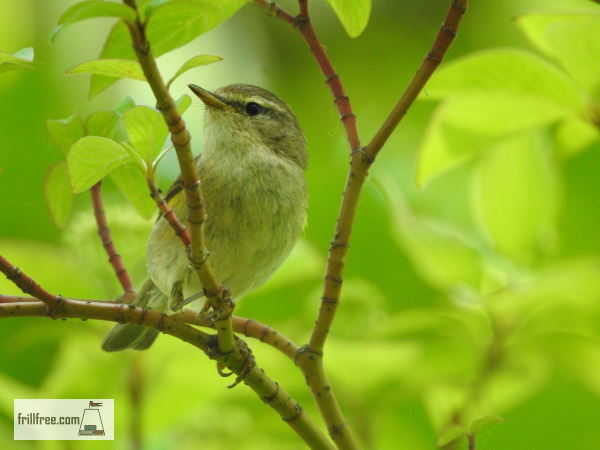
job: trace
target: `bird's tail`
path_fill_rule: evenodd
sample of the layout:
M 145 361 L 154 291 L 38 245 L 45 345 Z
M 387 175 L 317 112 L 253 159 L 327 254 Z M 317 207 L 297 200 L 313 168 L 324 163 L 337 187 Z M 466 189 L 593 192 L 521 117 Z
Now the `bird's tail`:
M 155 329 L 140 325 L 129 323 L 122 323 L 114 326 L 105 337 L 102 344 L 102 350 L 109 352 L 120 351 L 128 348 L 132 348 L 138 350 L 145 350 L 152 344 L 158 335 L 159 331 Z M 167 308 L 168 298 L 157 288 L 150 278 L 144 285 L 132 303 L 139 307 L 147 307 L 154 310 L 165 312 Z

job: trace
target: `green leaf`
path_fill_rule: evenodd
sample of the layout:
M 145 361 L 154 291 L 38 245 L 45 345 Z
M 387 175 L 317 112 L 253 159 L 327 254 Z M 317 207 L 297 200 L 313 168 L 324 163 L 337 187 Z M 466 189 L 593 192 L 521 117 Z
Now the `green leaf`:
M 70 217 L 74 200 L 69 181 L 66 162 L 61 162 L 49 168 L 46 176 L 44 189 L 46 202 L 52 217 L 58 227 L 63 228 L 67 223 Z
M 453 111 L 457 108 L 454 102 L 447 102 L 437 109 L 432 119 L 429 123 L 418 153 L 415 182 L 418 188 L 422 189 L 433 179 L 439 175 L 466 160 L 473 155 L 485 149 L 491 139 L 490 137 L 467 130 L 459 125 L 448 123 L 452 117 Z
M 67 158 L 68 168 L 73 192 L 77 193 L 85 191 L 101 180 L 114 169 L 127 162 L 132 160 L 131 156 L 123 146 L 116 142 L 103 137 L 93 136 L 87 136 L 80 139 L 72 146 Z
M 533 312 L 562 305 L 566 305 L 583 311 L 600 296 L 600 264 L 597 259 L 590 257 L 575 259 L 563 260 L 542 269 L 537 272 L 534 277 L 528 277 L 520 283 L 516 283 L 509 289 L 502 291 L 497 295 L 488 297 L 487 307 L 492 308 L 495 314 L 509 314 L 515 317 L 529 317 Z M 560 323 L 559 327 L 564 330 L 567 325 Z
M 157 57 L 189 42 L 198 36 L 210 30 L 224 21 L 245 4 L 247 0 L 171 0 L 157 5 L 153 12 L 147 28 L 147 34 L 154 56 Z M 118 58 L 135 59 L 128 31 L 124 23 L 117 23 L 112 29 L 100 54 L 100 58 Z M 89 97 L 94 97 L 116 81 L 100 75 L 93 75 L 91 79 Z
M 74 143 L 84 135 L 84 128 L 80 116 L 74 114 L 65 119 L 56 120 L 54 119 L 46 119 L 46 125 L 47 131 L 52 141 L 56 147 L 64 153 L 67 154 Z
M 0 73 L 12 70 L 21 69 L 32 69 L 33 67 L 34 50 L 30 47 L 24 48 L 12 54 L 5 52 L 0 51 Z
M 593 125 L 588 122 L 576 117 L 566 119 L 559 123 L 555 131 L 557 141 L 559 145 L 559 156 L 563 159 L 569 158 L 579 153 L 590 146 L 600 138 L 599 128 Z
M 197 67 L 214 63 L 222 60 L 222 58 L 218 56 L 210 55 L 198 55 L 191 58 L 182 65 L 167 83 L 167 88 L 180 76 L 186 72 L 192 69 Z
M 143 173 L 146 173 L 147 167 L 146 161 L 143 158 L 129 142 L 122 141 L 120 143 L 130 156 L 134 163 L 137 164 Z
M 586 106 L 584 94 L 574 81 L 553 65 L 536 55 L 522 50 L 510 49 L 494 49 L 474 53 L 447 64 L 433 75 L 420 99 L 436 99 L 448 97 L 469 96 L 484 96 L 492 94 L 515 97 L 522 99 L 542 99 L 557 106 L 573 111 L 583 111 Z
M 441 289 L 448 290 L 469 286 L 479 289 L 481 285 L 483 269 L 483 259 L 480 251 L 464 232 L 457 228 L 441 222 L 436 222 L 415 216 L 403 202 L 402 195 L 391 181 L 382 180 L 384 190 L 392 208 L 393 214 L 394 233 L 399 245 L 403 247 L 422 276 L 433 285 Z
M 121 102 L 115 109 L 115 112 L 121 115 L 126 111 L 132 107 L 135 106 L 135 102 L 130 96 L 126 96 Z
M 540 254 L 552 249 L 555 238 L 555 224 L 559 198 L 556 168 L 552 165 L 550 150 L 538 134 L 528 133 L 500 142 L 482 158 L 478 167 L 474 184 L 473 201 L 474 212 L 484 230 L 492 240 L 497 250 L 521 263 L 530 263 Z
M 152 162 L 160 152 L 164 145 L 169 133 L 168 129 L 161 114 L 157 110 L 144 106 L 135 106 L 124 113 L 125 127 L 129 140 L 136 151 L 148 165 Z
M 468 434 L 466 428 L 460 425 L 451 425 L 444 430 L 439 436 L 435 444 L 439 447 L 443 447 L 459 439 L 464 438 Z
M 191 105 L 192 101 L 191 97 L 186 94 L 184 94 L 178 98 L 175 102 L 177 111 L 182 116 L 189 107 Z
M 149 195 L 145 177 L 139 167 L 132 163 L 128 163 L 114 169 L 110 174 L 111 179 L 113 180 L 121 192 L 143 218 L 147 219 L 151 217 L 156 210 L 156 205 Z
M 487 414 L 482 416 L 481 416 L 472 421 L 470 425 L 469 430 L 471 434 L 476 434 L 480 432 L 482 428 L 489 426 L 489 425 L 504 422 L 506 421 L 503 417 L 493 414 Z
M 416 185 L 422 189 L 433 179 L 445 171 L 463 162 L 476 154 L 485 150 L 498 139 L 545 125 L 571 115 L 569 111 L 543 98 L 521 97 L 492 93 L 487 95 L 451 98 L 441 105 L 430 122 L 419 149 L 416 174 Z
M 327 0 L 327 1 L 333 9 L 350 37 L 356 37 L 362 33 L 368 22 L 371 10 L 371 0 Z
M 561 14 L 538 14 L 524 15 L 517 18 L 517 23 L 531 42 L 542 51 L 559 61 L 566 70 L 591 94 L 600 94 L 600 66 L 598 62 L 600 58 L 600 14 L 586 13 L 565 13 Z
M 86 121 L 86 135 L 99 136 L 108 138 L 114 140 L 118 138 L 120 117 L 115 111 L 98 111 L 89 116 Z
M 136 18 L 134 10 L 123 4 L 109 1 L 99 0 L 88 0 L 73 5 L 65 11 L 59 19 L 58 24 L 51 33 L 51 40 L 52 42 L 63 29 L 72 24 L 86 19 L 100 17 L 117 17 L 130 22 L 134 22 Z
M 101 59 L 82 63 L 66 71 L 67 74 L 93 74 L 106 76 L 116 78 L 126 78 L 143 81 L 147 81 L 138 62 L 124 59 Z

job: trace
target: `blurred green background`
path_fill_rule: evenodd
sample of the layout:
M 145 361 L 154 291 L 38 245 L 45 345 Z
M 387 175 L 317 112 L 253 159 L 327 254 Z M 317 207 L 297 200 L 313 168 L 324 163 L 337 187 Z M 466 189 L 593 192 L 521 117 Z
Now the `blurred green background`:
M 372 169 L 361 200 L 346 271 L 343 300 L 326 348 L 326 365 L 341 404 L 366 449 L 435 449 L 437 436 L 454 420 L 466 425 L 487 413 L 502 416 L 506 421 L 485 427 L 477 436 L 478 450 L 592 450 L 600 448 L 600 307 L 600 202 L 600 147 L 597 136 L 565 157 L 556 137 L 554 123 L 544 124 L 525 137 L 524 150 L 495 148 L 441 174 L 420 191 L 415 184 L 418 151 L 439 101 L 418 101 L 392 137 Z M 130 378 L 141 367 L 143 441 L 146 449 L 303 449 L 290 429 L 245 387 L 224 388 L 231 381 L 219 377 L 212 362 L 188 345 L 163 335 L 149 352 L 101 353 L 99 343 L 110 324 L 78 320 L 58 321 L 35 318 L 0 320 L 0 449 L 130 448 L 132 412 Z M 96 58 L 114 19 L 94 19 L 69 27 L 51 45 L 49 35 L 61 13 L 75 0 L 0 0 L 0 50 L 11 52 L 30 45 L 36 50 L 35 70 L 9 72 L 0 76 L 0 253 L 54 293 L 77 298 L 113 299 L 120 291 L 97 237 L 88 193 L 78 195 L 72 220 L 62 231 L 53 224 L 44 201 L 43 184 L 48 166 L 64 158 L 47 137 L 44 120 L 116 107 L 127 94 L 139 104 L 154 104 L 147 84 L 123 80 L 88 102 L 88 75 L 64 75 L 75 64 Z M 210 89 L 234 82 L 257 84 L 278 93 L 294 109 L 306 134 L 310 150 L 308 226 L 300 246 L 269 283 L 240 302 L 236 314 L 266 322 L 301 344 L 307 340 L 316 314 L 327 249 L 335 223 L 348 160 L 345 137 L 322 76 L 298 34 L 254 5 L 246 5 L 226 22 L 182 48 L 158 58 L 160 69 L 168 75 L 193 54 L 206 53 L 222 56 L 225 61 L 186 73 L 171 88 L 175 97 L 185 93 L 190 81 Z M 310 1 L 315 25 L 354 105 L 363 142 L 369 141 L 428 50 L 445 13 L 447 0 L 375 0 L 366 32 L 350 40 L 324 0 Z M 116 427 L 115 442 L 13 442 L 13 398 L 115 398 Z M 474 1 L 447 60 L 495 47 L 514 47 L 534 51 L 512 18 L 531 11 L 562 11 L 600 8 L 585 0 L 507 0 L 502 2 Z M 138 288 L 145 278 L 145 243 L 152 220 L 143 220 L 108 181 L 105 202 L 114 240 Z M 300 372 L 282 355 L 258 342 L 250 342 L 259 363 L 319 420 Z M 184 116 L 192 132 L 194 151 L 201 152 L 202 108 L 196 100 Z M 179 171 L 173 153 L 161 163 L 161 184 L 166 187 Z M 19 293 L 7 280 L 0 280 L 0 293 Z M 282 5 L 295 11 L 295 1 L 282 1 Z M 534 147 L 531 158 L 520 157 Z

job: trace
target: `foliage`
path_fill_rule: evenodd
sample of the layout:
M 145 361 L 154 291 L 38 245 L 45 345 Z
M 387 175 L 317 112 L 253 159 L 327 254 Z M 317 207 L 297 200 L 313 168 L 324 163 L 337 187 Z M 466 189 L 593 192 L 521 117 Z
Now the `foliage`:
M 592 450 L 598 447 L 599 344 L 600 240 L 597 236 L 600 103 L 600 16 L 597 9 L 523 14 L 512 24 L 534 48 L 490 48 L 484 41 L 477 52 L 461 46 L 461 55 L 441 67 L 421 95 L 421 107 L 427 110 L 406 134 L 423 134 L 414 162 L 393 154 L 384 168 L 374 168 L 362 202 L 339 317 L 327 347 L 328 370 L 366 448 L 466 448 L 469 437 L 483 450 L 514 448 Z M 242 388 L 227 393 L 209 362 L 197 357 L 189 366 L 189 348 L 164 336 L 148 355 L 104 355 L 96 349 L 106 327 L 96 322 L 64 326 L 39 319 L 3 321 L 0 330 L 0 436 L 10 435 L 12 398 L 105 396 L 118 399 L 117 428 L 127 429 L 131 413 L 125 381 L 135 358 L 142 358 L 147 382 L 144 413 L 148 448 L 265 448 L 298 448 L 295 439 Z M 111 179 L 107 212 L 116 242 L 135 280 L 144 279 L 144 245 L 155 205 L 147 195 L 146 168 L 168 163 L 167 129 L 158 110 L 126 99 L 113 109 L 88 108 L 61 120 L 46 120 L 48 139 L 60 152 L 45 152 L 45 197 L 55 225 L 65 228 L 60 241 L 19 240 L 16 233 L 2 227 L 2 253 L 29 269 L 48 290 L 81 297 L 116 296 L 118 291 L 96 238 L 93 220 L 75 196 L 102 180 Z M 322 109 L 309 72 L 300 66 L 297 76 L 279 68 L 284 90 L 297 110 L 311 142 L 311 207 L 306 237 L 273 281 L 240 303 L 240 315 L 257 317 L 300 341 L 313 322 L 328 234 L 338 201 L 323 193 L 340 190 L 335 182 L 346 165 L 339 147 L 335 125 L 325 102 Z M 97 60 L 76 65 L 69 73 L 92 73 L 89 94 L 94 98 L 120 78 L 146 81 L 130 47 L 125 21 L 133 19 L 128 8 L 113 2 L 92 0 L 74 4 L 61 15 L 52 38 L 69 39 L 66 27 L 94 17 L 117 18 Z M 155 57 L 173 51 L 228 20 L 246 2 L 239 0 L 141 0 Z M 276 354 L 255 344 L 257 357 L 313 413 L 302 379 Z M 350 37 L 357 37 L 365 30 L 371 11 L 371 0 L 328 1 Z M 207 72 L 220 57 L 202 54 L 180 57 L 186 63 L 170 70 L 169 87 L 193 67 Z M 329 51 L 341 53 L 341 62 L 364 76 L 386 71 L 390 61 L 367 61 L 363 70 L 336 40 Z M 37 68 L 30 49 L 0 55 L 0 71 Z M 389 104 L 373 99 L 379 88 L 373 85 L 368 94 L 355 93 L 360 105 L 378 112 Z M 272 45 L 281 51 L 268 64 L 286 63 L 288 43 L 282 32 Z M 250 27 L 239 30 L 240 18 L 227 31 L 242 40 Z M 388 150 L 414 147 L 414 140 L 396 140 Z M 370 51 L 381 36 L 367 32 L 357 40 L 366 39 Z M 7 280 L 0 281 L 1 293 L 17 293 Z M 182 95 L 177 106 L 183 114 L 192 100 Z M 374 15 L 371 26 L 385 30 L 384 18 Z M 2 438 L 2 448 L 27 448 Z M 390 72 L 389 85 L 397 89 L 398 72 Z M 398 54 L 397 44 L 388 45 L 385 53 Z M 19 215 L 20 203 L 13 203 L 9 212 Z M 412 190 L 408 169 L 421 191 Z M 64 106 L 49 114 L 64 118 Z M 566 412 L 567 399 L 578 407 Z M 488 20 L 480 15 L 475 28 Z M 4 177 L 10 168 L 2 159 Z M 369 116 L 364 126 L 374 126 Z

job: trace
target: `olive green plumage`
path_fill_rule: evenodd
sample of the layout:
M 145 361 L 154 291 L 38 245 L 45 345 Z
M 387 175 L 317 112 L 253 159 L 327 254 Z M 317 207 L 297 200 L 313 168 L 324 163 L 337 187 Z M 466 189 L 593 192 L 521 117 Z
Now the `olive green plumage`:
M 210 261 L 218 278 L 231 292 L 236 299 L 263 284 L 287 257 L 297 241 L 304 225 L 307 202 L 307 192 L 304 175 L 308 159 L 303 134 L 294 115 L 286 104 L 272 93 L 259 87 L 235 83 L 221 88 L 212 93 L 193 85 L 189 86 L 207 105 L 204 128 L 203 151 L 195 160 L 202 184 L 207 217 L 205 224 L 206 245 L 210 253 Z M 151 231 L 147 251 L 149 279 L 136 297 L 135 304 L 164 312 L 180 308 L 189 297 L 195 296 L 202 291 L 195 274 L 189 267 L 189 262 L 183 245 L 164 218 L 160 217 Z M 108 335 L 101 346 L 107 351 L 115 351 L 127 348 L 144 349 L 150 346 L 158 334 L 157 330 L 132 324 L 117 324 Z M 184 224 L 187 218 L 187 209 L 179 178 L 167 193 L 168 204 Z

